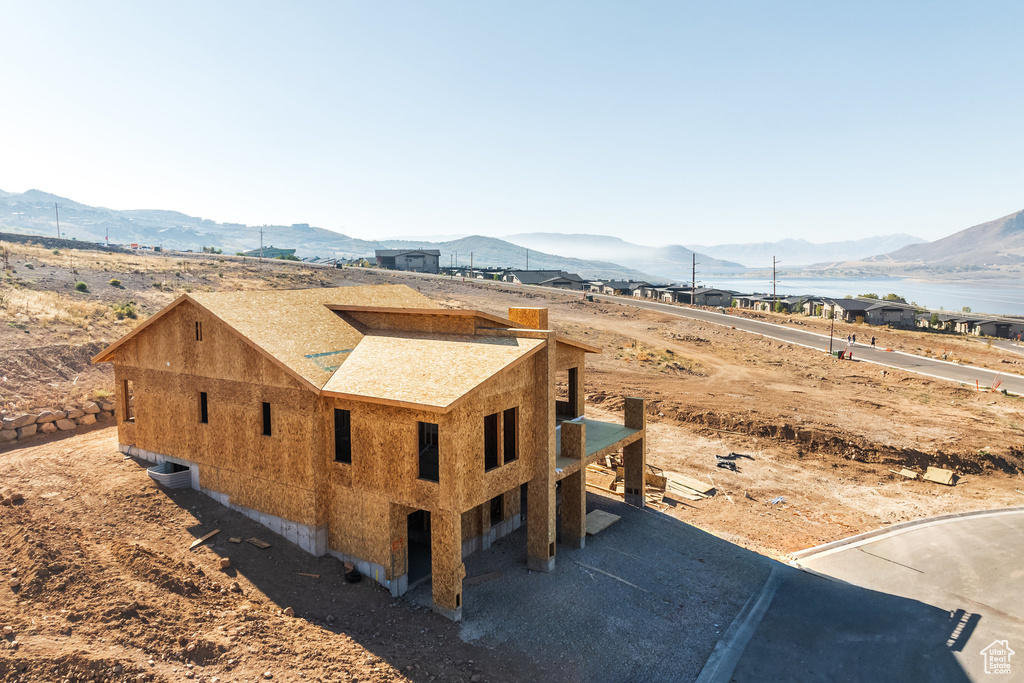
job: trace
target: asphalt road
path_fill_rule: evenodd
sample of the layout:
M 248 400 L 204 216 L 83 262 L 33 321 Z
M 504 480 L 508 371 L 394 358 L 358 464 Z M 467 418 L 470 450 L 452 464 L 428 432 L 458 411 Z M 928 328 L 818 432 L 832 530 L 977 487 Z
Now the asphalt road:
M 1024 515 L 1022 507 L 1004 510 L 923 520 L 806 551 L 791 567 L 777 567 L 762 589 L 748 602 L 706 664 L 698 680 L 702 683 L 783 680 L 824 681 L 945 681 L 1023 680 L 1024 664 L 1020 659 L 998 662 L 985 651 L 1003 648 L 1020 651 L 1024 636 Z M 997 665 L 1003 666 L 1003 674 L 992 675 Z
M 908 371 L 935 378 L 983 388 L 996 386 L 1013 394 L 1024 395 L 1024 377 L 925 357 L 894 350 L 870 347 L 869 343 L 862 343 L 870 340 L 870 328 L 865 328 L 867 339 L 860 340 L 851 347 L 854 362 L 867 362 Z M 631 300 L 620 296 L 594 295 L 595 299 L 607 302 L 647 309 L 729 327 L 826 352 L 830 349 L 836 351 L 847 348 L 845 337 L 831 340 L 828 336 L 809 331 L 718 312 L 644 300 Z M 565 290 L 532 286 L 529 291 L 541 290 L 565 296 Z

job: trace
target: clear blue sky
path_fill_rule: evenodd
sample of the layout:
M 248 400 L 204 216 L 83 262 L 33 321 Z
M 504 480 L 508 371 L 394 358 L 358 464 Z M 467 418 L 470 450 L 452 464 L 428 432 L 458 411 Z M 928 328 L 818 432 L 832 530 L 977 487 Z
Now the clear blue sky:
M 361 237 L 471 233 L 494 235 L 539 231 L 601 233 L 649 244 L 746 242 L 800 237 L 819 242 L 897 232 L 933 239 L 1024 208 L 1024 3 L 1018 2 L 384 2 L 15 2 L 4 2 L 0 50 L 0 190 L 42 189 L 89 204 L 120 208 L 167 208 L 218 220 L 255 224 L 305 222 Z

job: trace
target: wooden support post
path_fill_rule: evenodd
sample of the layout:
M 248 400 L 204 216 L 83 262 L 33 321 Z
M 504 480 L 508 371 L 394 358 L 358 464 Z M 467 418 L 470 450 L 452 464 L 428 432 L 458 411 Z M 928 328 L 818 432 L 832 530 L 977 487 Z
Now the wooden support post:
M 585 394 L 583 380 L 584 367 L 570 368 L 568 372 L 568 380 L 569 384 L 568 397 L 573 418 L 583 416 L 585 409 Z
M 480 505 L 476 510 L 478 515 L 481 538 L 481 549 L 485 550 L 491 547 L 490 531 L 491 529 L 491 503 L 488 501 Z
M 462 582 L 465 576 L 465 567 L 462 561 L 461 514 L 446 510 L 431 510 L 431 561 L 434 610 L 453 621 L 460 621 L 462 614 Z
M 405 577 L 405 580 L 392 591 L 393 595 L 401 595 L 407 587 L 408 559 L 407 553 L 408 541 L 408 517 L 410 509 L 401 505 L 390 503 L 389 508 L 389 528 L 390 560 L 389 565 L 386 569 L 386 578 L 393 582 Z
M 556 397 L 555 391 L 556 355 L 556 335 L 552 332 L 547 335 L 544 353 L 538 362 L 542 363 L 541 374 L 546 380 L 537 384 L 538 401 L 546 410 L 537 419 L 534 452 L 529 456 L 533 460 L 531 467 L 533 475 L 527 485 L 527 565 L 530 570 L 549 572 L 555 567 L 556 515 L 555 445 L 556 441 L 555 425 Z
M 586 490 L 585 486 L 586 468 L 581 466 L 579 471 L 562 479 L 561 534 L 563 543 L 575 549 L 585 548 L 586 526 Z M 585 455 L 586 426 L 582 423 L 562 422 L 561 457 L 583 459 Z
M 645 486 L 646 458 L 645 433 L 646 425 L 645 399 L 629 397 L 625 401 L 625 426 L 634 429 L 644 430 L 643 437 L 624 447 L 623 452 L 625 502 L 634 506 L 645 507 Z

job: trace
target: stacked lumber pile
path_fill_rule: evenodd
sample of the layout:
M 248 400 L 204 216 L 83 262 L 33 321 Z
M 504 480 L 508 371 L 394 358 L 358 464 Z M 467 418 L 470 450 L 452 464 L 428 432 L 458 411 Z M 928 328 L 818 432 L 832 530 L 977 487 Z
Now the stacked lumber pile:
M 666 495 L 672 498 L 696 501 L 711 497 L 714 492 L 714 486 L 680 474 L 666 473 L 652 466 L 648 466 L 651 471 L 645 472 L 645 497 L 648 506 L 660 509 L 668 507 L 664 501 Z M 605 459 L 605 465 L 594 463 L 587 466 L 587 487 L 624 497 L 624 469 L 618 459 L 610 456 Z

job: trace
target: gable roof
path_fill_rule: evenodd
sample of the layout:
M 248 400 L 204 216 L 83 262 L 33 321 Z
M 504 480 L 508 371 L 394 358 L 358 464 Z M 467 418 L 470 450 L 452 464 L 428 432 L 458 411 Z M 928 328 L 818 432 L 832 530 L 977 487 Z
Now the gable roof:
M 297 290 L 230 292 L 183 295 L 93 358 L 94 363 L 113 361 L 114 351 L 186 301 L 218 318 L 239 337 L 317 393 L 446 412 L 468 396 L 488 378 L 533 354 L 547 342 L 549 331 L 517 329 L 511 320 L 479 311 L 445 309 L 403 284 Z M 554 340 L 598 354 L 601 349 L 555 335 Z
M 323 388 L 323 393 L 336 396 L 369 399 L 395 405 L 406 405 L 448 410 L 491 376 L 535 352 L 545 343 L 545 339 L 466 335 L 425 335 L 404 333 L 400 336 L 368 335 L 362 340 Z
M 199 293 L 183 295 L 96 356 L 93 363 L 109 361 L 112 352 L 185 301 L 189 301 L 220 319 L 248 342 L 291 373 L 319 390 L 362 338 L 361 333 L 326 307 L 327 303 L 358 305 L 384 304 L 395 307 L 440 308 L 436 303 L 405 285 L 381 285 L 360 287 L 318 288 L 312 289 Z

